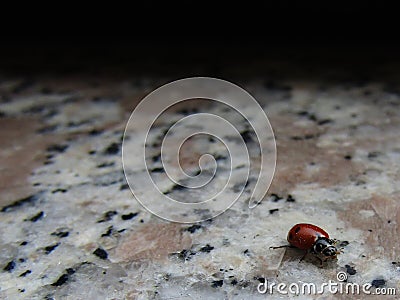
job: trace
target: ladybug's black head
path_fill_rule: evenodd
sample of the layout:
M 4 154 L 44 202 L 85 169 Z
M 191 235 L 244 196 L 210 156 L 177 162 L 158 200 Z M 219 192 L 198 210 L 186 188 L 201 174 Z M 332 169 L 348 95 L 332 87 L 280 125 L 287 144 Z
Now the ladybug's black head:
M 318 254 L 321 254 L 327 257 L 332 257 L 336 256 L 339 252 L 337 248 L 331 244 L 335 243 L 330 239 L 323 237 L 319 238 L 318 238 L 313 247 L 313 251 Z

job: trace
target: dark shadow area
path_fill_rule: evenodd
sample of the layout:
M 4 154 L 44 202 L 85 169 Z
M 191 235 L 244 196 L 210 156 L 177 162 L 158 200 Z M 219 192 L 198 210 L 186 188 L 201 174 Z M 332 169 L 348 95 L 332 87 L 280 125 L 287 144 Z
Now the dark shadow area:
M 386 68 L 394 69 L 400 66 L 400 47 L 392 43 L 371 41 L 353 42 L 346 41 L 338 44 L 323 42 L 296 42 L 275 44 L 251 42 L 262 38 L 248 38 L 246 42 L 229 40 L 222 42 L 212 39 L 184 42 L 177 37 L 163 38 L 156 41 L 140 40 L 134 42 L 120 38 L 100 37 L 87 42 L 82 41 L 38 40 L 32 38 L 6 43 L 0 50 L 0 72 L 4 75 L 18 76 L 45 75 L 60 76 L 81 73 L 98 76 L 118 76 L 122 75 L 166 77 L 195 76 L 236 77 L 245 78 L 274 76 L 293 77 L 324 77 L 333 69 L 344 75 L 354 77 L 380 77 Z

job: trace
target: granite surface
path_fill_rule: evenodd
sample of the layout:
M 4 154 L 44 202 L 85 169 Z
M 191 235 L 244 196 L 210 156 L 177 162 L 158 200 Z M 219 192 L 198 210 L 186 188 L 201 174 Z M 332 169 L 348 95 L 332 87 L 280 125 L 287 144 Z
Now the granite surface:
M 123 133 L 131 111 L 144 95 L 174 78 L 108 78 L 92 76 L 23 78 L 1 76 L 0 81 L 0 160 L 1 164 L 0 181 L 0 299 L 248 299 L 281 298 L 285 295 L 262 295 L 257 292 L 259 282 L 290 283 L 312 282 L 319 284 L 336 279 L 337 272 L 346 272 L 348 282 L 374 285 L 372 292 L 376 287 L 395 288 L 400 293 L 399 225 L 400 221 L 400 137 L 400 91 L 381 81 L 327 81 L 323 79 L 276 79 L 272 77 L 233 81 L 249 91 L 259 102 L 268 116 L 276 137 L 278 158 L 275 176 L 266 198 L 255 209 L 249 209 L 245 199 L 241 199 L 223 214 L 213 219 L 194 224 L 170 223 L 150 214 L 134 198 L 124 177 L 121 159 L 121 146 Z M 300 221 L 319 225 L 340 241 L 343 251 L 337 258 L 322 265 L 311 255 L 299 263 L 303 253 L 294 249 L 268 249 L 286 243 L 286 235 L 291 226 Z M 181 117 L 205 110 L 229 117 L 229 113 L 212 104 L 199 105 L 172 110 L 155 129 L 149 156 L 151 167 L 166 192 L 178 199 L 187 199 L 186 192 L 165 181 L 159 159 L 159 142 L 165 129 Z M 198 139 L 182 150 L 184 164 L 189 170 L 196 171 L 198 154 L 210 151 L 218 155 L 223 169 L 225 161 L 223 150 L 207 139 Z M 239 119 L 237 126 L 250 149 L 254 148 L 253 136 Z M 345 295 L 300 295 L 297 299 L 313 299 L 350 298 Z M 256 160 L 257 150 L 250 156 Z M 210 190 L 218 189 L 219 181 Z M 132 136 L 130 142 L 134 146 L 136 141 Z M 362 294 L 351 298 L 363 299 Z

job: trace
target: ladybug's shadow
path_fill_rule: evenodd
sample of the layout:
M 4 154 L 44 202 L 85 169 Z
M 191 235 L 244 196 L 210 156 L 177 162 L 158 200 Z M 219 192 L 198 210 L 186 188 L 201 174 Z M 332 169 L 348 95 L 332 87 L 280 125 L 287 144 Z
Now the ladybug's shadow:
M 283 257 L 282 262 L 292 261 L 296 261 L 297 260 L 299 264 L 311 264 L 319 268 L 331 269 L 335 269 L 337 266 L 337 259 L 327 259 L 325 262 L 323 258 L 322 258 L 308 251 L 306 255 L 305 256 L 305 251 L 299 249 L 293 248 L 286 248 L 285 253 Z

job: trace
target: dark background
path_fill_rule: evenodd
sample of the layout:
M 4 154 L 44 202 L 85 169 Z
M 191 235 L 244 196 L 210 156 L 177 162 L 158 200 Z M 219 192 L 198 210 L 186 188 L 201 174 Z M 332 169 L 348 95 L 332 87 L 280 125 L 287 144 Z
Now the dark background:
M 279 63 L 289 64 L 302 70 L 315 69 L 320 73 L 333 68 L 352 73 L 373 75 L 375 71 L 386 65 L 398 65 L 400 57 L 398 15 L 398 10 L 387 3 L 377 2 L 361 3 L 333 2 L 323 5 L 317 2 L 297 3 L 282 1 L 278 3 L 268 2 L 262 4 L 237 2 L 219 4 L 203 2 L 131 4 L 125 7 L 109 4 L 84 5 L 71 3 L 41 8 L 22 6 L 3 10 L 1 25 L 3 29 L 0 51 L 0 72 L 6 75 L 19 75 L 46 74 L 61 75 L 73 73 L 107 74 L 126 74 L 150 76 L 190 76 L 195 75 L 230 76 L 233 71 L 237 77 L 243 69 L 243 76 L 263 76 L 264 67 Z

